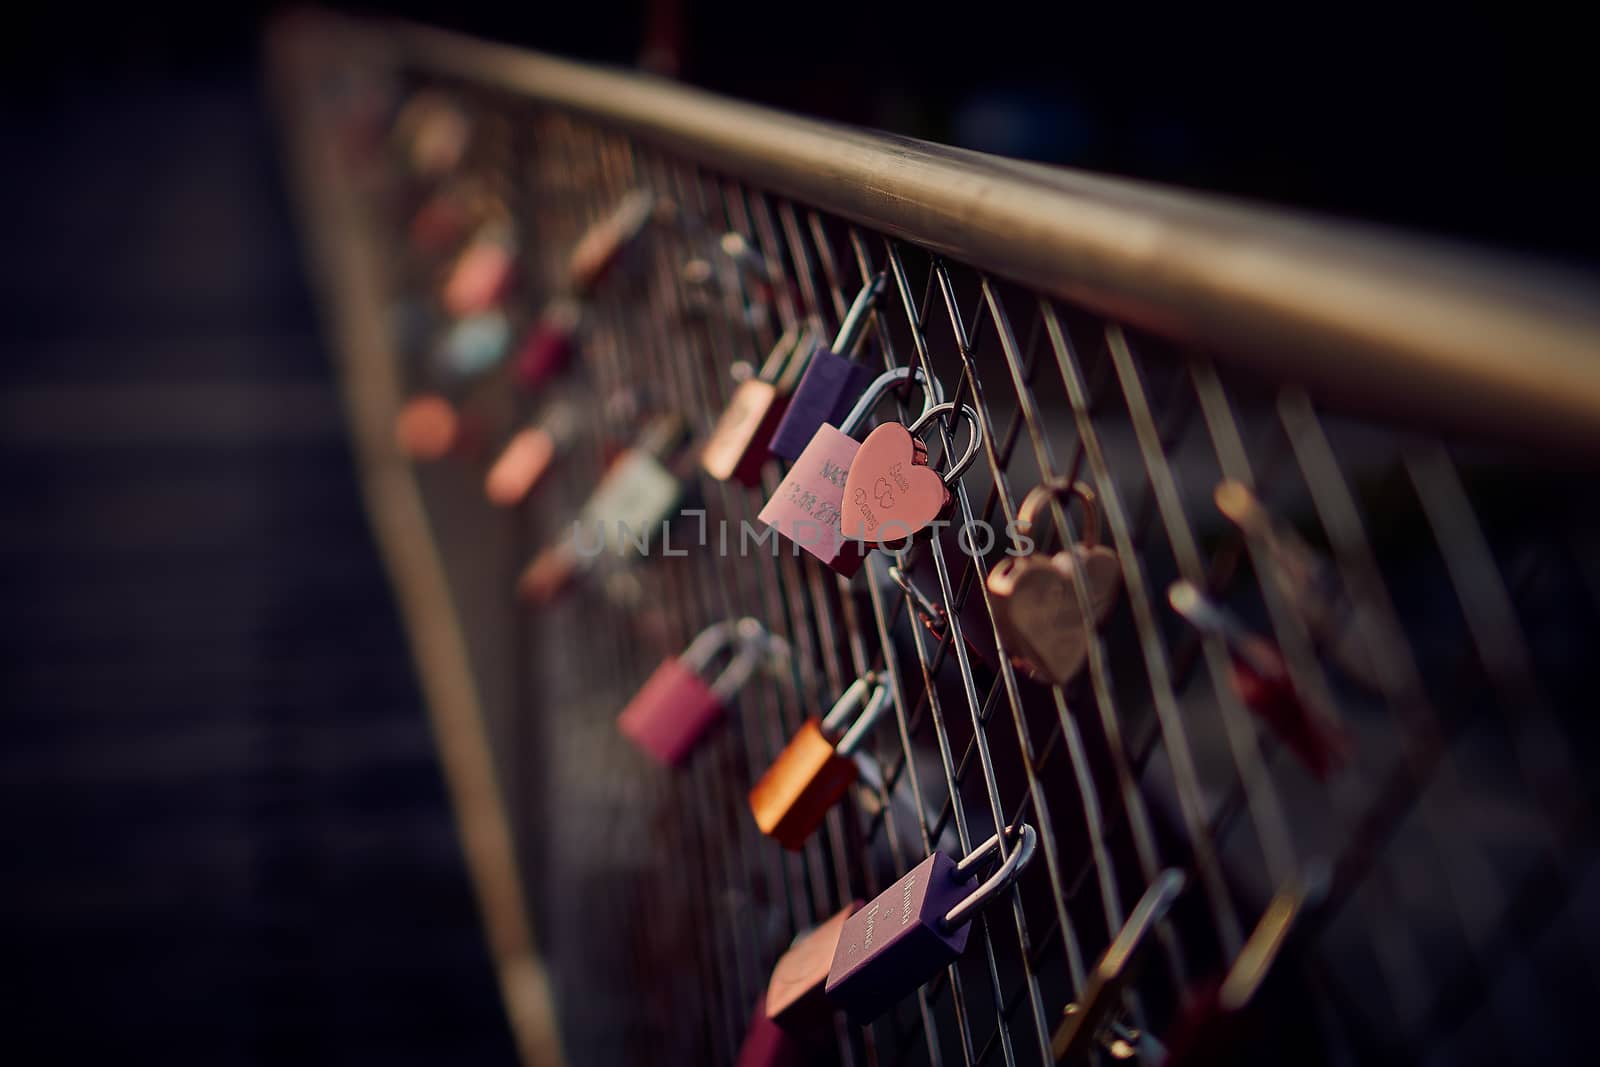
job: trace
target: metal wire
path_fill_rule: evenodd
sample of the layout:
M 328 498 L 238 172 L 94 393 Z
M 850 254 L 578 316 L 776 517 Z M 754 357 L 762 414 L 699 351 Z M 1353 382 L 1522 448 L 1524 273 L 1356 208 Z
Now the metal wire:
M 940 613 L 930 629 L 916 597 L 886 577 L 884 552 L 853 583 L 790 551 L 741 553 L 737 537 L 781 479 L 770 462 L 758 491 L 688 476 L 711 544 L 694 544 L 694 517 L 673 527 L 689 550 L 605 568 L 578 591 L 519 624 L 515 715 L 492 726 L 569 1054 L 575 1062 L 733 1062 L 775 959 L 796 934 L 882 889 L 934 849 L 961 855 L 1003 826 L 1028 821 L 1039 831 L 1039 857 L 973 925 L 973 944 L 958 963 L 870 1027 L 835 1026 L 834 1049 L 843 1063 L 1047 1063 L 1055 1026 L 1145 889 L 1169 866 L 1194 876 L 1118 1017 L 1160 1038 L 1234 960 L 1275 890 L 1326 860 L 1337 874 L 1301 945 L 1275 975 L 1309 1025 L 1257 1027 L 1239 1052 L 1246 1062 L 1470 1061 L 1528 1049 L 1528 1004 L 1550 994 L 1553 974 L 1593 990 L 1596 924 L 1575 902 L 1594 862 L 1593 785 L 1580 773 L 1600 739 L 1585 721 L 1580 653 L 1596 636 L 1595 511 L 1576 497 L 1522 508 L 1504 484 L 1538 468 L 1524 453 L 1353 415 L 1298 385 L 1178 346 L 941 256 L 901 234 L 875 232 L 561 105 L 430 71 L 424 66 L 391 72 L 399 101 L 423 89 L 446 93 L 481 130 L 463 167 L 496 189 L 524 239 L 523 274 L 507 305 L 524 323 L 560 283 L 566 249 L 632 189 L 648 188 L 673 203 L 675 223 L 655 225 L 594 295 L 572 393 L 594 427 L 514 519 L 471 504 L 447 482 L 478 479 L 470 470 L 432 471 L 423 483 L 438 526 L 517 522 L 528 556 L 560 534 L 631 427 L 649 412 L 679 412 L 700 439 L 730 400 L 735 366 L 756 366 L 781 332 L 809 319 L 835 327 L 858 287 L 881 271 L 891 279 L 859 357 L 883 368 L 916 366 L 979 416 L 983 451 L 954 491 L 952 521 L 1005 528 L 1033 485 L 1064 478 L 1091 486 L 1123 581 L 1116 611 L 1090 638 L 1082 674 L 1062 688 L 1039 684 L 1004 655 L 986 664 L 974 648 L 1009 650 L 988 577 L 1005 544 L 970 553 L 950 534 L 922 539 L 892 559 Z M 711 622 L 755 615 L 792 648 L 798 670 L 760 676 L 743 690 L 729 725 L 675 775 L 647 771 L 610 722 L 650 670 Z M 853 679 L 882 668 L 893 680 L 892 717 L 862 746 L 875 767 L 800 854 L 783 853 L 754 828 L 744 794 L 808 715 L 823 712 Z M 1242 692 L 1227 639 L 1188 628 L 1164 602 L 1167 584 L 1181 578 L 1228 607 L 1277 649 L 1294 699 L 1326 712 L 1353 740 L 1349 764 L 1325 782 L 1308 771 Z M 1364 678 L 1333 661 L 1263 539 L 1224 522 L 1210 496 L 1223 477 L 1241 484 L 1327 556 L 1325 596 L 1345 607 Z M 401 265 L 417 184 L 390 147 L 365 161 L 367 239 Z M 1576 1048 L 1587 1022 L 1543 1007 L 1537 1048 Z M 431 305 L 436 274 L 397 267 L 389 281 L 395 305 Z M 722 233 L 740 233 L 770 274 L 757 280 L 717 258 Z M 1073 517 L 1053 501 L 1054 544 L 1075 543 Z M 951 454 L 951 423 L 930 437 L 934 464 Z M 494 386 L 520 419 L 538 404 Z M 709 283 L 683 269 L 693 259 L 712 263 Z

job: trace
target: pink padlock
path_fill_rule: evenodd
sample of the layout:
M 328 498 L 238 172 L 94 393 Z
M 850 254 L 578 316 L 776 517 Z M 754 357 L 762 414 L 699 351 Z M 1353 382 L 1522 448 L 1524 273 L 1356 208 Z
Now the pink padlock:
M 847 578 L 858 572 L 869 546 L 847 539 L 841 531 L 841 518 L 847 474 L 862 444 L 850 435 L 858 430 L 891 387 L 914 379 L 923 384 L 927 395 L 926 409 L 935 406 L 937 387 L 930 390 L 920 369 L 899 368 L 886 372 L 873 381 L 837 428 L 825 422 L 806 446 L 778 488 L 759 513 L 758 519 Z
M 619 715 L 618 729 L 653 760 L 669 768 L 681 765 L 704 737 L 725 715 L 728 701 L 745 684 L 764 660 L 780 660 L 786 656 L 786 646 L 756 619 L 749 617 L 716 623 L 701 632 L 679 656 L 665 659 Z M 733 654 L 730 663 L 713 682 L 708 683 L 701 676 L 712 660 L 725 651 Z

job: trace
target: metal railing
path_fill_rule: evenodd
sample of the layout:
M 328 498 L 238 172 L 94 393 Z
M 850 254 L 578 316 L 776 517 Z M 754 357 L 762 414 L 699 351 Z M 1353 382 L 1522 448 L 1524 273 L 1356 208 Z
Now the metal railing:
M 1039 853 L 1003 902 L 984 912 L 962 960 L 871 1027 L 835 1022 L 833 1052 L 845 1063 L 1039 1063 L 1144 891 L 1174 867 L 1189 878 L 1095 1048 L 1147 1058 L 1205 1013 L 1215 980 L 1263 981 L 1271 1009 L 1251 1015 L 1235 1053 L 1247 1062 L 1506 1062 L 1579 1048 L 1600 930 L 1581 904 L 1593 877 L 1594 732 L 1582 661 L 1600 629 L 1600 521 L 1590 500 L 1600 399 L 1600 290 L 1592 280 L 1401 238 L 779 115 L 671 85 L 409 27 L 312 19 L 282 26 L 274 56 L 378 525 L 409 617 L 505 987 L 530 1060 L 556 1055 L 540 1036 L 552 1010 L 571 1062 L 732 1063 L 774 961 L 795 934 L 885 887 L 936 848 L 956 855 L 1018 820 L 1038 828 Z M 939 537 L 872 564 L 854 582 L 793 554 L 651 556 L 534 613 L 519 612 L 509 590 L 528 557 L 560 536 L 640 414 L 675 411 L 703 435 L 729 401 L 733 367 L 757 362 L 784 330 L 818 319 L 832 331 L 860 286 L 881 273 L 889 281 L 863 357 L 884 368 L 915 366 L 978 414 L 983 451 L 955 488 L 953 520 L 1007 525 L 1033 487 L 1063 479 L 1092 489 L 1123 593 L 1069 685 L 1041 685 L 1012 663 L 987 579 L 1004 546 L 974 557 Z M 520 236 L 522 272 L 504 307 L 521 326 L 561 287 L 572 246 L 633 189 L 674 203 L 679 225 L 655 225 L 590 300 L 568 400 L 583 407 L 587 432 L 514 516 L 481 501 L 481 473 L 456 463 L 412 470 L 392 448 L 390 425 L 404 393 L 425 382 L 427 344 L 393 328 L 395 310 L 435 307 L 439 267 L 405 243 L 419 188 L 382 132 L 397 105 L 423 90 L 445 94 L 474 124 L 462 170 L 492 192 Z M 614 716 L 651 669 L 709 623 L 753 615 L 786 640 L 802 671 L 750 683 L 728 728 L 679 774 L 649 771 L 615 731 Z M 893 722 L 873 734 L 867 776 L 800 854 L 783 853 L 751 824 L 744 794 L 800 724 L 870 669 L 894 676 Z M 698 478 L 707 523 L 751 521 L 782 475 L 771 461 L 758 491 Z M 500 381 L 475 397 L 502 434 L 544 403 Z M 762 269 L 691 275 L 725 231 L 744 235 Z M 1224 607 L 1259 644 L 1185 620 L 1189 594 Z M 1051 507 L 1062 545 L 1082 535 L 1076 512 Z M 1271 940 L 1288 902 L 1301 901 L 1291 939 Z

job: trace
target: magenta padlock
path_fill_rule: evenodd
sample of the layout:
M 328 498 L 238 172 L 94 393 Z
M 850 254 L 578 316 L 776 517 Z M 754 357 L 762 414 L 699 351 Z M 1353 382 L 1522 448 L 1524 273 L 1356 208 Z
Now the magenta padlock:
M 799 1067 L 802 1062 L 801 1049 L 794 1039 L 769 1018 L 763 1003 L 758 1003 L 753 1013 L 735 1062 L 735 1067 Z
M 879 273 L 862 288 L 848 311 L 830 349 L 817 348 L 812 354 L 771 439 L 770 452 L 792 462 L 797 461 L 819 429 L 825 424 L 840 425 L 845 415 L 874 381 L 871 369 L 849 359 L 859 343 L 868 319 L 885 287 L 885 276 Z
M 891 387 L 910 380 L 927 383 L 920 369 L 896 368 L 877 377 L 837 427 L 829 422 L 820 426 L 759 514 L 759 520 L 848 578 L 858 572 L 870 546 L 846 539 L 840 529 L 846 477 L 861 444 L 851 437 Z M 927 407 L 932 407 L 938 388 L 927 388 Z
M 708 732 L 726 713 L 728 700 L 747 682 L 764 657 L 782 658 L 783 643 L 768 632 L 758 620 L 749 617 L 716 623 L 701 632 L 680 656 L 665 659 L 618 716 L 618 728 L 649 757 L 666 767 L 680 766 Z M 713 659 L 724 651 L 732 651 L 732 660 L 715 681 L 708 683 L 700 676 Z
M 826 997 L 859 1024 L 868 1024 L 958 958 L 966 948 L 971 922 L 979 910 L 1008 887 L 1026 866 L 1035 851 L 1036 835 L 1031 825 L 1024 824 L 995 835 L 958 862 L 936 851 L 844 923 L 825 986 Z M 980 867 L 996 854 L 1003 854 L 1005 839 L 1019 837 L 1016 846 L 987 880 L 971 889 Z

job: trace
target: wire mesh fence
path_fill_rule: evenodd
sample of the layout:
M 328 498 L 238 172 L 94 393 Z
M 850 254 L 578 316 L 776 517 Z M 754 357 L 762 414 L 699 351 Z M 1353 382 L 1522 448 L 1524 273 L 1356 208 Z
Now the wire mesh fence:
M 1582 1048 L 1600 938 L 1592 825 L 1596 736 L 1584 672 L 1600 626 L 1600 541 L 1592 460 L 1377 417 L 1217 352 L 1177 343 L 866 227 L 558 104 L 382 53 L 330 57 L 312 80 L 321 137 L 335 138 L 355 236 L 379 264 L 389 350 L 409 393 L 443 392 L 479 441 L 416 471 L 468 634 L 489 634 L 474 664 L 505 705 L 485 723 L 565 1047 L 573 1063 L 734 1063 L 776 961 L 796 935 L 881 892 L 936 850 L 959 858 L 1005 826 L 1032 825 L 1039 848 L 1014 884 L 977 916 L 961 958 L 865 1027 L 837 1015 L 812 1055 L 849 1064 L 1086 1062 L 1516 1062 Z M 913 367 L 976 417 L 977 461 L 951 486 L 950 526 L 870 559 L 848 580 L 780 539 L 754 544 L 740 533 L 781 485 L 785 465 L 767 461 L 753 489 L 706 476 L 696 453 L 742 383 L 786 335 L 832 336 L 863 286 L 884 285 L 853 359 L 875 371 Z M 653 669 L 716 621 L 757 618 L 790 650 L 787 667 L 753 675 L 724 725 L 676 772 L 655 767 L 620 736 L 615 718 Z M 659 415 L 681 418 L 685 432 L 658 451 L 687 496 L 665 539 L 625 559 L 608 555 L 534 609 L 514 605 L 519 574 L 564 536 L 617 454 Z M 860 746 L 858 780 L 798 853 L 758 831 L 746 795 L 804 723 L 872 671 L 890 679 L 891 713 Z M 516 349 L 571 286 L 573 250 L 642 189 L 652 218 L 579 303 L 571 372 L 529 392 L 515 382 Z M 997 580 L 1031 496 L 1035 562 L 1076 559 L 1078 657 L 1050 684 L 1049 618 L 1023 613 Z M 562 454 L 523 503 L 498 509 L 482 500 L 483 473 L 514 431 L 566 417 Z M 482 314 L 448 306 L 467 249 L 490 231 L 517 267 Z M 1185 886 L 1131 956 L 1105 954 L 1172 870 Z M 1103 622 L 1088 599 L 1081 552 L 1096 548 L 1116 563 Z M 946 417 L 929 437 L 929 465 L 944 470 L 972 432 Z M 904 388 L 883 402 L 879 418 L 915 419 L 923 395 Z M 417 132 L 418 100 L 458 125 Z M 1068 1043 L 1075 1013 L 1094 1021 Z

